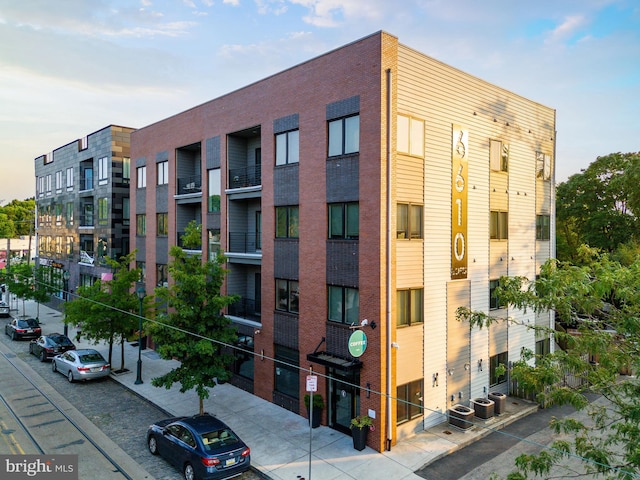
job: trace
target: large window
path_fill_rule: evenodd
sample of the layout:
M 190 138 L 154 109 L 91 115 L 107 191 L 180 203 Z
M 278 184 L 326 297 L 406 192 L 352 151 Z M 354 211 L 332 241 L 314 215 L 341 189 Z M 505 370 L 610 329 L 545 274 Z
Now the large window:
M 130 197 L 126 197 L 121 200 L 123 200 L 123 204 L 122 217 L 123 225 L 130 225 Z
M 508 212 L 494 211 L 490 211 L 490 238 L 496 240 L 504 240 L 508 239 Z
M 66 205 L 66 215 L 65 213 L 66 218 L 66 222 L 67 226 L 72 226 L 74 223 L 74 203 L 72 202 L 67 202 Z
M 66 186 L 67 190 L 72 190 L 74 185 L 74 167 L 70 167 L 66 169 Z
M 536 215 L 536 240 L 550 240 L 550 215 Z
M 347 324 L 359 324 L 359 292 L 357 289 L 338 286 L 328 286 L 328 312 L 330 321 Z
M 168 213 L 156 213 L 157 227 L 157 236 L 168 236 Z
M 128 157 L 124 157 L 122 163 L 122 171 L 123 183 L 129 184 L 130 182 L 131 171 L 130 168 L 131 168 L 130 163 L 130 158 Z
M 143 167 L 138 167 L 136 170 L 137 184 L 137 188 L 146 188 L 146 166 L 141 166 Z
M 423 323 L 423 288 L 415 289 L 397 290 L 397 326 L 410 326 L 410 325 Z
M 46 191 L 47 195 L 49 195 L 51 194 L 52 186 L 52 178 L 51 174 L 47 174 L 49 175 L 46 175 Z
M 359 115 L 334 120 L 329 122 L 329 136 L 328 155 L 329 157 L 359 152 L 359 134 L 360 130 L 359 121 Z
M 156 264 L 156 287 L 168 287 L 168 266 L 165 264 Z
M 207 171 L 208 175 L 208 213 L 221 212 L 221 171 L 220 167 L 215 169 L 211 169 Z
M 411 155 L 423 157 L 424 155 L 424 121 L 402 115 L 397 115 L 397 152 L 404 153 Z
M 490 140 L 490 165 L 492 170 L 497 171 L 506 172 L 508 171 L 509 153 L 509 145 L 497 140 Z
M 109 157 L 103 157 L 98 159 L 98 181 L 99 185 L 103 185 L 108 182 L 109 168 L 108 170 L 109 162 Z
M 299 238 L 299 206 L 286 206 L 284 207 L 276 207 L 276 238 Z
M 63 184 L 63 172 L 61 171 L 57 171 L 55 175 L 55 188 L 57 193 L 61 192 Z
M 63 204 L 59 203 L 56 203 L 54 207 L 55 207 L 55 225 L 57 226 L 61 226 L 62 224 Z
M 400 424 L 422 415 L 423 397 L 423 387 L 424 383 L 423 379 L 419 379 L 406 384 L 397 386 L 397 424 Z
M 359 235 L 359 205 L 356 201 L 352 203 L 345 203 L 329 204 L 329 238 L 336 239 L 358 239 Z
M 147 235 L 146 234 L 146 214 L 139 214 L 137 215 L 136 216 L 136 235 L 141 236 Z
M 289 132 L 281 133 L 276 135 L 276 165 L 281 165 L 297 163 L 299 162 L 299 130 L 294 130 Z
M 490 358 L 490 386 L 494 386 L 503 383 L 507 382 L 506 371 L 504 375 L 498 375 L 496 370 L 499 365 L 504 365 L 504 367 L 508 367 L 508 353 L 504 352 L 491 357 Z
M 157 163 L 157 185 L 164 185 L 169 183 L 169 166 L 168 161 L 165 161 Z
M 275 345 L 275 354 L 274 371 L 275 377 L 274 382 L 275 390 L 280 393 L 286 395 L 295 399 L 299 399 L 299 351 L 279 345 Z
M 497 289 L 499 285 L 499 280 L 495 279 L 490 281 L 489 286 L 489 304 L 490 310 L 500 309 L 502 308 L 506 308 L 506 303 L 502 300 L 500 298 L 497 294 Z
M 299 313 L 299 285 L 298 281 L 280 279 L 276 279 L 276 310 L 286 311 L 294 313 Z
M 397 239 L 421 239 L 423 236 L 422 226 L 423 226 L 423 205 L 403 204 L 397 204 Z
M 108 202 L 108 198 L 98 198 L 98 225 L 108 225 L 109 215 Z
M 551 156 L 542 152 L 536 152 L 536 176 L 545 180 L 550 180 L 551 176 Z

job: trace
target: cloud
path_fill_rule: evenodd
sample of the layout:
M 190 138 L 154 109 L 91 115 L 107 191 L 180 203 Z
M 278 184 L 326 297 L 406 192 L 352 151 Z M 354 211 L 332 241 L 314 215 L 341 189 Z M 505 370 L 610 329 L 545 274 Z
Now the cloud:
M 573 38 L 586 26 L 587 22 L 585 15 L 575 14 L 577 15 L 570 15 L 564 18 L 563 22 L 558 25 L 547 34 L 546 43 L 555 43 L 565 41 Z

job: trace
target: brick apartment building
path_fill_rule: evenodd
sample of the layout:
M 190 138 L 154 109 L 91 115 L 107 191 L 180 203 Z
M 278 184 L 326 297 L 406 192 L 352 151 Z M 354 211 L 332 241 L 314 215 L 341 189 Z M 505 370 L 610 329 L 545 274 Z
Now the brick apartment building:
M 504 306 L 491 294 L 502 274 L 535 277 L 540 265 L 555 254 L 554 187 L 555 111 L 451 67 L 399 43 L 397 37 L 379 32 L 131 133 L 133 168 L 131 210 L 137 221 L 130 238 L 149 291 L 167 280 L 168 251 L 192 219 L 203 225 L 202 252 L 205 257 L 221 247 L 228 259 L 227 293 L 243 297 L 226 312 L 238 327 L 240 345 L 256 354 L 238 356 L 233 384 L 304 416 L 303 398 L 309 369 L 319 376 L 318 392 L 326 399 L 322 423 L 348 433 L 351 417 L 367 413 L 376 419 L 367 444 L 380 451 L 422 429 L 445 421 L 448 408 L 494 391 L 507 393 L 507 379 L 496 376 L 496 366 L 518 359 L 523 347 L 542 352 L 552 348 L 548 338 L 538 338 L 526 325 L 551 325 L 552 315 L 518 311 Z M 476 331 L 455 320 L 459 305 L 518 320 Z

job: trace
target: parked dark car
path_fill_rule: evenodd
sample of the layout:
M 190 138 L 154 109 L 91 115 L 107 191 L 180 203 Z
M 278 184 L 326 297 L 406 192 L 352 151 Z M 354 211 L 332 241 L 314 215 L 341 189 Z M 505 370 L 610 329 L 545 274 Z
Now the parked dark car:
M 11 316 L 10 315 L 10 309 L 9 305 L 5 302 L 4 301 L 0 301 L 0 316 L 7 317 Z
M 74 350 L 77 348 L 68 337 L 59 333 L 52 333 L 50 334 L 41 336 L 31 341 L 29 345 L 29 353 L 39 357 L 42 362 L 52 358 L 57 355 L 65 352 L 69 350 Z
M 10 336 L 12 340 L 15 340 L 25 338 L 36 338 L 40 336 L 42 332 L 39 324 L 37 320 L 32 318 L 25 319 L 14 319 L 4 326 L 6 335 Z
M 77 380 L 87 380 L 104 377 L 110 375 L 110 366 L 101 354 L 97 350 L 91 349 L 82 349 L 78 350 L 70 350 L 64 353 L 57 355 L 52 358 L 52 372 L 59 372 L 67 377 L 69 382 L 73 382 Z
M 181 470 L 186 480 L 216 480 L 230 478 L 241 474 L 250 468 L 250 448 L 222 421 L 208 414 L 189 417 L 174 417 L 159 421 L 149 427 L 147 434 L 147 443 L 150 452 L 155 455 L 159 454 L 177 468 Z

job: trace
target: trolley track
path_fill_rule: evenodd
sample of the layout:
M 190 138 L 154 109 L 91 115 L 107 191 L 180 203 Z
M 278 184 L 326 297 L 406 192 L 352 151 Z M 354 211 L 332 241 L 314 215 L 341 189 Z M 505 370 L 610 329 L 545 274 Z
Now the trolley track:
M 113 455 L 106 451 L 96 440 L 96 428 L 80 415 L 59 393 L 54 390 L 12 353 L 0 349 L 0 431 L 3 441 L 0 445 L 0 452 L 11 454 L 45 454 L 49 455 L 70 454 L 78 455 L 78 478 L 123 479 L 134 480 L 131 476 Z

